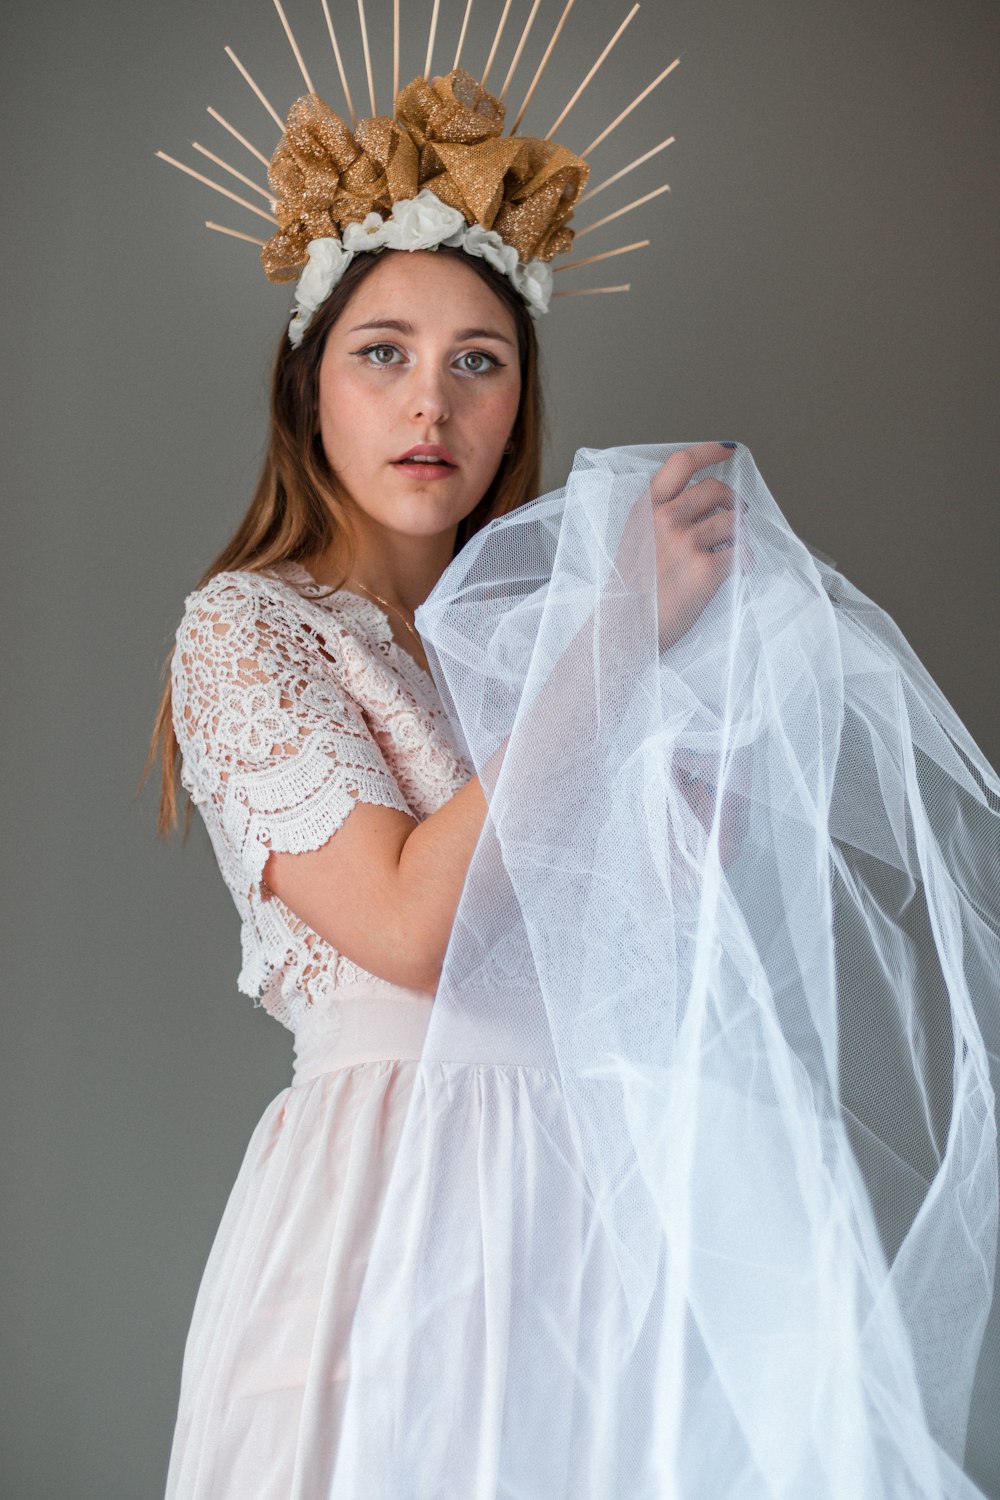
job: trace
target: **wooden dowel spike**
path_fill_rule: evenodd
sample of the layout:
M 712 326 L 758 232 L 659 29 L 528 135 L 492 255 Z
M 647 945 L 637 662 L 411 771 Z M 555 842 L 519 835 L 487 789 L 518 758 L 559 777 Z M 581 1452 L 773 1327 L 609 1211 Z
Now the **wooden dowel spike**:
M 574 211 L 608 187 L 614 184 L 642 164 L 674 142 L 676 137 L 672 136 L 667 139 L 627 165 L 576 200 Z
M 395 101 L 399 91 L 400 24 L 399 0 L 393 0 L 393 104 L 395 112 Z
M 208 105 L 208 113 L 241 144 L 266 167 L 269 167 L 269 159 L 255 147 L 233 126 L 212 107 Z
M 364 5 L 364 0 L 358 0 L 358 6 L 359 18 L 362 36 L 364 57 L 369 91 L 369 95 L 372 117 L 377 116 L 377 111 L 371 57 Z
M 453 68 L 457 69 L 459 66 L 474 0 L 467 0 L 466 8 L 462 26 L 457 47 Z
M 631 283 L 626 284 L 558 291 L 552 293 L 553 298 L 568 297 L 609 293 L 627 292 L 631 290 Z
M 244 66 L 230 47 L 226 46 L 224 50 L 255 94 L 277 124 L 279 131 L 284 132 L 284 122 L 269 102 Z
M 431 76 L 431 69 L 440 5 L 440 0 L 434 0 L 428 44 L 423 76 L 429 80 Z
M 669 185 L 664 185 L 608 215 L 603 218 L 576 231 L 575 238 L 577 239 L 607 224 L 664 193 L 670 191 Z
M 521 57 L 542 0 L 535 0 L 524 28 L 499 96 L 500 101 L 504 100 L 509 87 Z
M 287 19 L 280 0 L 274 0 L 274 4 L 306 86 L 307 90 L 310 94 L 315 93 L 314 86 L 306 68 L 300 51 Z
M 353 104 L 340 51 L 330 13 L 328 0 L 321 0 L 322 6 L 341 83 L 353 127 L 357 122 L 357 117 Z
M 484 72 L 480 81 L 481 86 L 485 88 L 500 42 L 512 4 L 512 0 L 505 0 L 502 14 Z
M 257 246 L 263 247 L 266 242 L 247 234 L 215 223 L 211 221 L 205 221 L 206 227 L 222 234 L 242 240 Z
M 564 271 L 577 268 L 615 257 L 638 249 L 647 247 L 650 243 L 649 239 L 647 239 L 561 265 L 555 268 L 555 274 Z
M 266 212 L 200 173 L 171 157 L 161 151 L 156 151 L 157 156 L 193 178 L 206 185 L 272 224 L 277 225 L 278 221 L 271 214 Z
M 566 5 L 525 97 L 520 109 L 511 127 L 510 134 L 516 134 L 540 79 L 548 63 L 565 23 L 576 0 L 568 0 Z
M 587 148 L 581 155 L 585 158 L 601 144 L 612 132 L 673 70 L 681 60 L 679 56 L 634 100 Z
M 270 205 L 271 199 L 270 193 L 209 150 L 196 142 L 192 142 L 193 148 L 265 199 Z
M 546 141 L 551 138 L 575 105 L 626 29 L 640 9 L 640 5 L 636 3 L 605 48 L 545 137 Z

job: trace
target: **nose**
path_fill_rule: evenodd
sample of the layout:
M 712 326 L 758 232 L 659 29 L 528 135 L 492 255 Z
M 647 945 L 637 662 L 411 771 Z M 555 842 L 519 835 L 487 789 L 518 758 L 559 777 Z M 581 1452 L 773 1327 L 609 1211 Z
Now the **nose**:
M 411 416 L 430 425 L 446 422 L 450 414 L 450 402 L 447 387 L 447 375 L 435 362 L 418 365 L 414 373 L 414 381 L 410 393 Z

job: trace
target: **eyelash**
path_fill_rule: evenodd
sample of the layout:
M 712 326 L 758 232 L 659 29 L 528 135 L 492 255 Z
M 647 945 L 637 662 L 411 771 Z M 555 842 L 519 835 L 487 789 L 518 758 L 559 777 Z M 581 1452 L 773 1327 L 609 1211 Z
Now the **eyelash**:
M 478 349 L 466 351 L 460 358 L 465 358 L 473 355 L 489 362 L 488 368 L 481 370 L 468 370 L 461 372 L 474 377 L 490 374 L 493 369 L 503 368 L 503 362 L 487 351 Z M 380 364 L 374 361 L 369 361 L 368 356 L 378 349 L 390 349 L 397 353 L 403 353 L 398 347 L 391 343 L 378 341 L 357 352 L 357 357 L 367 362 L 374 368 L 386 369 L 391 368 L 393 364 Z

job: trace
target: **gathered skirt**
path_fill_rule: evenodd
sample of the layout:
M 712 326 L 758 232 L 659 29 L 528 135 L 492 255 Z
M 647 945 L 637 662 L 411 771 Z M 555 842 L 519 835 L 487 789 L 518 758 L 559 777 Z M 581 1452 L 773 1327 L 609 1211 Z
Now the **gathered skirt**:
M 450 1243 L 461 1285 L 442 1286 L 440 1318 L 453 1323 L 451 1364 L 425 1392 L 426 1431 L 419 1437 L 420 1465 L 407 1460 L 408 1496 L 447 1495 L 449 1472 L 476 1473 L 478 1493 L 496 1495 L 495 1459 L 503 1425 L 517 1410 L 505 1396 L 505 1375 L 520 1291 L 546 1272 L 528 1248 L 510 1244 L 515 1203 L 534 1193 L 541 1213 L 566 1236 L 564 1270 L 580 1264 L 581 1204 L 559 1201 L 530 1173 L 571 1153 L 558 1077 L 554 1069 L 530 1063 L 419 1062 L 420 1049 L 433 1001 L 412 991 L 393 995 L 354 986 L 312 1010 L 307 1027 L 297 1034 L 295 1077 L 266 1107 L 249 1141 L 205 1265 L 186 1342 L 165 1500 L 321 1500 L 358 1491 L 359 1475 L 336 1477 L 339 1441 L 351 1369 L 351 1328 L 404 1127 L 413 1133 L 406 1154 L 407 1182 L 394 1184 L 395 1221 L 382 1229 L 397 1240 L 401 1275 L 425 1254 L 431 1234 L 437 1261 Z M 570 1483 L 572 1405 L 547 1404 L 545 1418 L 552 1441 L 552 1473 L 526 1479 L 537 1496 L 562 1493 Z M 566 1319 L 554 1334 L 565 1362 L 565 1339 L 579 1337 L 578 1287 L 569 1276 L 565 1296 Z M 385 1433 L 386 1451 L 372 1455 L 371 1482 L 394 1445 L 411 1452 L 415 1436 Z M 462 1176 L 461 1212 L 437 1213 Z M 546 1233 L 548 1273 L 560 1271 Z M 482 1246 L 470 1284 L 470 1247 Z M 452 1469 L 451 1444 L 462 1449 Z

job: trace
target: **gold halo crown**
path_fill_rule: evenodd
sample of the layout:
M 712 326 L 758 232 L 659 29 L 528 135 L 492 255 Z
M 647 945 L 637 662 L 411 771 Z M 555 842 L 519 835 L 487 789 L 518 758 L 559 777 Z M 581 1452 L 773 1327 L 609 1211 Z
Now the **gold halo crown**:
M 230 47 L 225 51 L 282 133 L 269 159 L 213 108 L 211 116 L 267 169 L 267 190 L 196 141 L 193 148 L 267 201 L 267 210 L 163 152 L 156 155 L 273 225 L 268 241 L 206 220 L 208 228 L 259 246 L 266 277 L 273 282 L 301 281 L 297 314 L 288 331 L 297 343 L 310 316 L 357 251 L 391 246 L 414 249 L 449 243 L 486 258 L 509 276 L 536 315 L 547 307 L 552 285 L 549 261 L 571 249 L 575 239 L 601 228 L 670 189 L 668 183 L 577 230 L 568 223 L 575 210 L 674 142 L 668 138 L 585 193 L 590 172 L 588 158 L 679 63 L 676 57 L 579 155 L 551 140 L 640 9 L 635 3 L 544 138 L 516 134 L 574 4 L 567 1 L 507 136 L 505 99 L 542 2 L 534 0 L 498 96 L 486 89 L 513 2 L 506 0 L 483 75 L 478 79 L 460 66 L 474 0 L 467 0 L 453 67 L 443 78 L 431 72 L 441 0 L 434 0 L 424 73 L 399 90 L 399 0 L 393 0 L 393 115 L 378 114 L 364 1 L 357 0 L 372 115 L 357 119 L 327 1 L 321 0 L 351 124 L 333 111 L 317 94 L 280 0 L 273 1 L 308 91 L 292 103 L 284 123 Z M 558 266 L 559 272 L 593 264 L 648 246 L 646 239 Z M 630 290 L 627 284 L 554 292 L 555 296 Z

